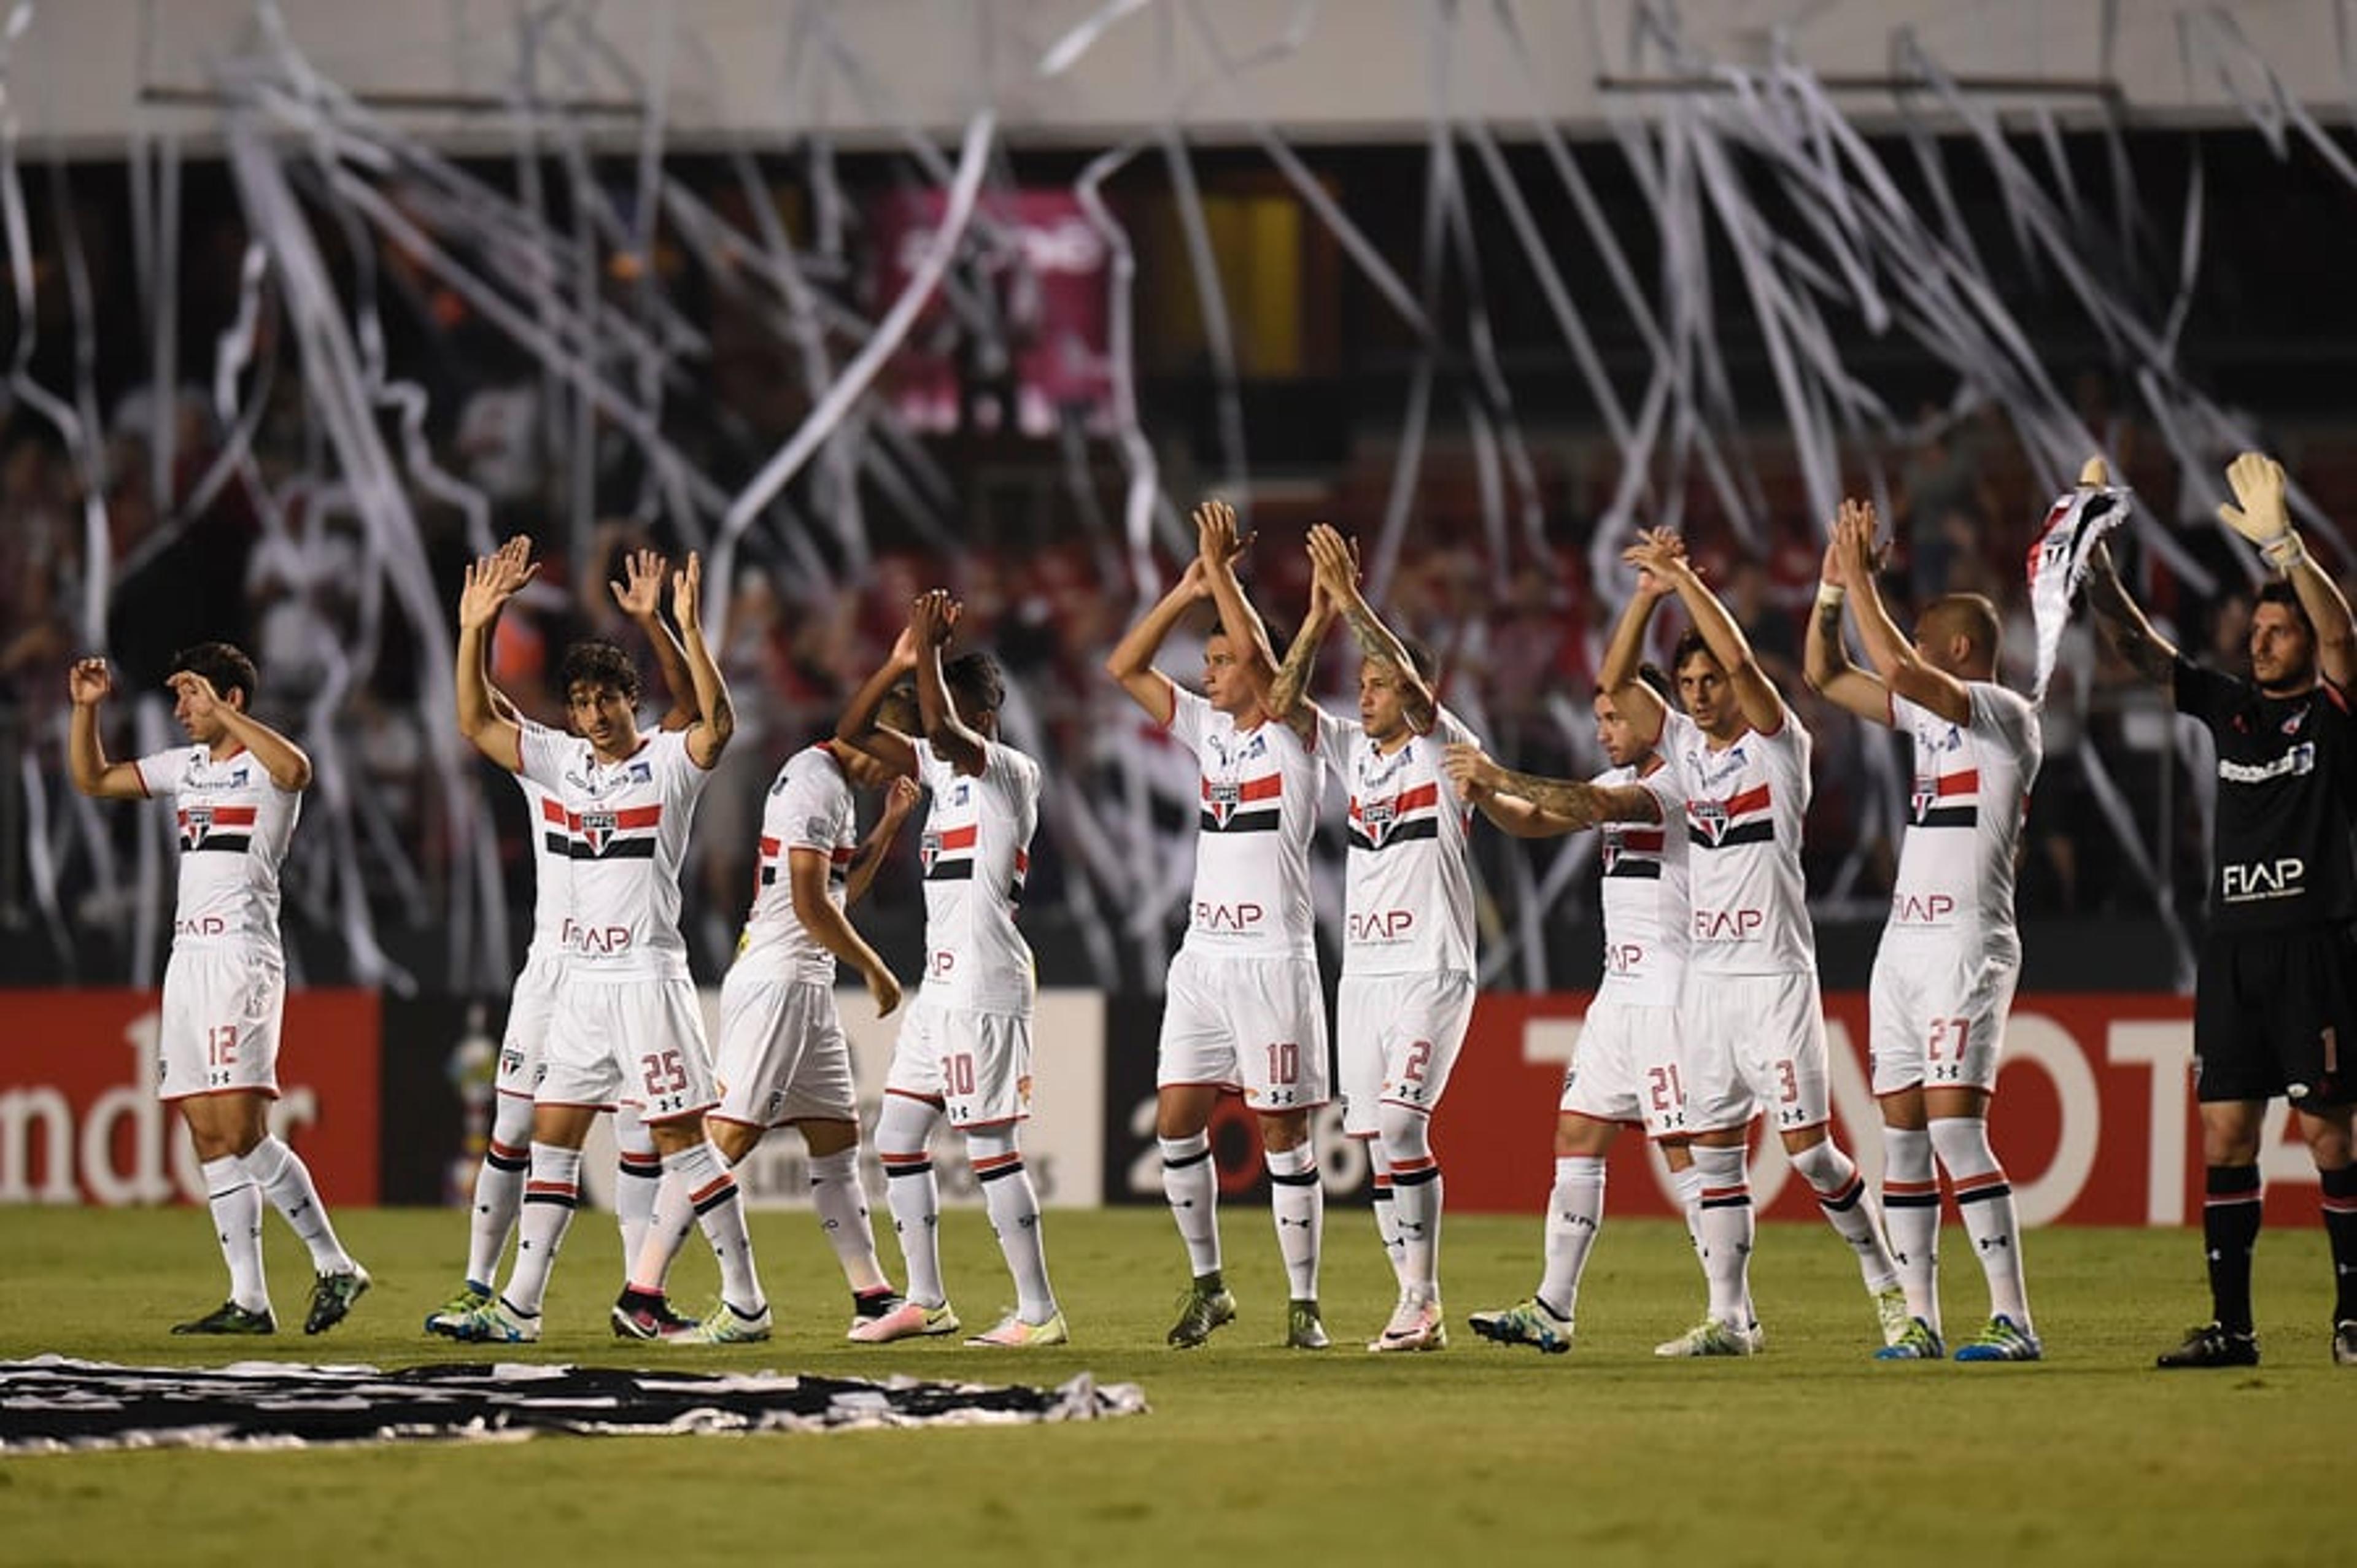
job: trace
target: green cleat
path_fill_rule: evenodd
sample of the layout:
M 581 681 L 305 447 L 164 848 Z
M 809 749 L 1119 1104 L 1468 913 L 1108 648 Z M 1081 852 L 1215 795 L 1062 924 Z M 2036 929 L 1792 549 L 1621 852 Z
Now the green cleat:
M 1288 1326 L 1286 1343 L 1287 1348 L 1308 1350 L 1322 1350 L 1329 1348 L 1331 1341 L 1322 1324 L 1318 1302 L 1313 1299 L 1294 1299 L 1288 1303 Z
M 248 1310 L 231 1300 L 203 1317 L 174 1326 L 170 1332 L 175 1336 L 210 1335 L 265 1336 L 274 1334 L 277 1327 L 274 1312 L 267 1306 L 258 1310 Z
M 1166 1337 L 1171 1347 L 1184 1348 L 1199 1347 L 1206 1342 L 1215 1329 L 1232 1321 L 1237 1315 L 1237 1301 L 1226 1288 L 1216 1272 L 1193 1281 L 1180 1301 L 1179 1316 Z
M 1753 1355 L 1758 1348 L 1750 1331 L 1737 1328 L 1715 1318 L 1707 1318 L 1682 1336 L 1656 1346 L 1654 1355 L 1665 1359 L 1748 1357 Z
M 533 1343 L 541 1339 L 542 1319 L 538 1314 L 524 1314 L 511 1308 L 503 1299 L 495 1296 L 482 1305 L 463 1311 L 441 1311 L 428 1316 L 425 1326 L 427 1332 L 465 1343 Z
M 1904 1290 L 1898 1285 L 1875 1293 L 1874 1298 L 1885 1348 L 1895 1347 L 1903 1340 L 1917 1319 L 1910 1314 Z
M 1945 1351 L 1941 1336 L 1921 1318 L 1910 1318 L 1908 1327 L 1899 1339 L 1874 1351 L 1874 1359 L 1889 1361 L 1915 1360 L 1939 1360 L 1944 1359 Z
M 2042 1360 L 2042 1343 L 2031 1329 L 2017 1324 L 2006 1315 L 1993 1316 L 1984 1332 L 1974 1340 L 1958 1347 L 1953 1359 L 1963 1362 L 2023 1362 Z
M 1026 1323 L 1017 1312 L 1010 1312 L 991 1330 L 966 1339 L 964 1343 L 971 1347 L 1027 1348 L 1068 1345 L 1070 1337 L 1064 1316 L 1060 1309 L 1042 1324 Z
M 773 1329 L 773 1315 L 766 1304 L 756 1313 L 748 1315 L 722 1299 L 701 1321 L 684 1331 L 665 1337 L 664 1342 L 673 1345 L 704 1345 L 756 1343 L 770 1339 Z
M 1467 1321 L 1478 1335 L 1495 1343 L 1529 1345 L 1546 1354 L 1564 1354 L 1571 1350 L 1574 1335 L 1573 1320 L 1556 1316 L 1553 1310 L 1534 1297 L 1505 1309 L 1470 1314 Z
M 466 1316 L 490 1305 L 496 1294 L 488 1286 L 470 1280 L 464 1283 L 461 1289 L 438 1307 L 429 1317 L 455 1318 Z M 427 1332 L 433 1332 L 429 1321 Z
M 306 1335 L 318 1335 L 339 1325 L 349 1314 L 353 1305 L 369 1289 L 372 1282 L 367 1271 L 355 1262 L 348 1271 L 317 1275 L 305 1326 Z

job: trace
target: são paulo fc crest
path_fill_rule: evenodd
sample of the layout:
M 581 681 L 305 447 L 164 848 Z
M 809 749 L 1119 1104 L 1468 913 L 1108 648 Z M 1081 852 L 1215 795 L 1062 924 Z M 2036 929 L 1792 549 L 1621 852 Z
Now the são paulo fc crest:
M 920 836 L 919 852 L 921 871 L 929 876 L 940 854 L 942 842 L 939 832 L 928 830 Z
M 191 806 L 182 813 L 181 827 L 181 847 L 184 851 L 196 848 L 202 843 L 210 832 L 213 821 L 213 809 L 209 806 Z
M 1711 843 L 1717 844 L 1723 841 L 1727 827 L 1728 818 L 1724 802 L 1700 800 L 1688 802 L 1689 820 L 1703 832 Z
M 581 817 L 581 833 L 593 855 L 602 855 L 608 844 L 611 843 L 618 825 L 616 814 L 610 811 L 584 812 Z
M 1242 794 L 1241 786 L 1236 782 L 1208 783 L 1206 790 L 1206 807 L 1218 825 L 1225 827 L 1240 804 Z
M 1936 782 L 1919 779 L 1915 782 L 1910 798 L 1912 820 L 1921 822 L 1936 805 L 1939 798 Z
M 1365 835 L 1372 844 L 1381 846 L 1397 814 L 1396 798 L 1361 803 L 1361 821 Z

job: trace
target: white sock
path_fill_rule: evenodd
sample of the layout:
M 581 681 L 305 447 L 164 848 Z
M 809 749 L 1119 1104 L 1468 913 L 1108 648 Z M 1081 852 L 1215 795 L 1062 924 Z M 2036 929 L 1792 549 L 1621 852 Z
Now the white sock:
M 519 1219 L 517 1252 L 509 1281 L 500 1293 L 500 1300 L 516 1313 L 535 1317 L 541 1311 L 550 1274 L 579 1202 L 580 1150 L 534 1142 L 531 1146 L 531 1170 Z
M 1536 1294 L 1542 1305 L 1566 1321 L 1574 1317 L 1580 1280 L 1602 1221 L 1607 1181 L 1606 1162 L 1602 1156 L 1558 1156 L 1555 1162 L 1555 1181 L 1549 1195 L 1544 1237 L 1545 1271 Z
M 683 1188 L 719 1265 L 722 1301 L 743 1317 L 756 1317 L 768 1306 L 758 1275 L 745 1215 L 736 1180 L 709 1141 L 700 1141 L 662 1158 L 665 1185 L 676 1184 Z
M 1437 1259 L 1444 1192 L 1442 1172 L 1428 1143 L 1429 1117 L 1423 1113 L 1388 1105 L 1383 1107 L 1382 1139 L 1393 1174 L 1394 1217 L 1402 1240 L 1402 1273 L 1407 1294 L 1422 1301 L 1438 1300 Z
M 1882 1236 L 1878 1212 L 1854 1162 L 1828 1138 L 1791 1156 L 1791 1164 L 1813 1187 L 1827 1222 L 1849 1243 L 1857 1256 L 1867 1293 L 1876 1294 L 1899 1283 L 1899 1273 Z
M 1222 1251 L 1217 1221 L 1217 1180 L 1207 1133 L 1200 1133 L 1185 1139 L 1158 1139 L 1163 1186 L 1167 1200 L 1188 1252 L 1191 1275 L 1199 1277 L 1218 1272 L 1222 1266 Z
M 226 1155 L 202 1163 L 201 1173 L 207 1187 L 209 1205 L 231 1281 L 230 1301 L 250 1312 L 264 1312 L 270 1307 L 261 1240 L 262 1196 L 244 1165 L 237 1156 Z
M 1405 1293 L 1409 1286 L 1405 1251 L 1397 1223 L 1395 1195 L 1390 1165 L 1380 1137 L 1369 1137 L 1359 1140 L 1367 1152 L 1372 1175 L 1372 1209 L 1376 1229 L 1401 1292 Z
M 1749 1260 L 1755 1241 L 1756 1221 L 1748 1184 L 1746 1151 L 1740 1145 L 1732 1147 L 1696 1146 L 1694 1150 L 1695 1167 L 1703 1178 L 1698 1227 L 1702 1237 L 1704 1267 L 1709 1292 L 1708 1316 L 1733 1327 L 1748 1328 L 1752 1320 L 1748 1279 Z
M 2011 1187 L 1989 1144 L 1986 1122 L 1978 1118 L 1943 1118 L 1932 1121 L 1929 1131 L 1941 1163 L 1948 1173 L 1963 1222 L 1979 1257 L 1990 1292 L 1992 1316 L 2004 1316 L 2027 1331 L 2031 1328 L 2020 1248 L 2020 1229 Z
M 656 1183 L 655 1203 L 641 1228 L 642 1235 L 638 1251 L 629 1259 L 626 1283 L 632 1292 L 661 1296 L 667 1294 L 668 1274 L 686 1240 L 696 1229 L 697 1218 L 685 1184 L 667 1176 Z
M 529 1144 L 533 1101 L 519 1095 L 498 1094 L 483 1161 L 473 1188 L 467 1282 L 489 1289 L 496 1280 L 499 1264 L 518 1216 L 530 1162 Z
M 1308 1301 L 1317 1299 L 1323 1207 L 1323 1194 L 1312 1145 L 1306 1140 L 1290 1150 L 1266 1150 L 1265 1158 L 1272 1184 L 1272 1209 L 1287 1277 L 1290 1299 Z
M 1929 1131 L 1884 1126 L 1885 1165 L 1882 1187 L 1885 1225 L 1910 1315 L 1922 1320 L 1936 1335 L 1943 1332 L 1937 1285 L 1937 1250 L 1941 1216 L 1941 1197 L 1933 1163 L 1933 1146 Z
M 1701 1197 L 1703 1187 L 1702 1172 L 1697 1165 L 1691 1164 L 1672 1172 L 1672 1182 L 1690 1240 L 1698 1259 L 1702 1249 L 1700 1230 Z
M 316 1273 L 350 1273 L 354 1263 L 339 1242 L 306 1164 L 277 1136 L 266 1133 L 254 1148 L 240 1158 L 247 1172 L 309 1250 Z
M 833 1154 L 808 1157 L 808 1169 L 812 1200 L 821 1226 L 836 1255 L 854 1295 L 864 1295 L 889 1288 L 876 1251 L 869 1208 L 858 1170 L 859 1148 L 856 1145 Z
M 946 1305 L 946 1294 L 941 1271 L 938 1233 L 939 1204 L 938 1182 L 926 1145 L 942 1112 L 927 1103 L 900 1095 L 887 1094 L 877 1124 L 877 1144 L 887 1177 L 887 1196 L 906 1271 L 908 1299 L 925 1307 Z
M 614 1133 L 618 1152 L 615 1208 L 626 1270 L 632 1268 L 643 1250 L 656 1209 L 664 1166 L 638 1109 L 623 1104 L 614 1113 Z
M 1038 1198 L 1010 1127 L 1001 1131 L 971 1133 L 967 1139 L 972 1165 L 982 1187 L 986 1209 L 1017 1287 L 1018 1317 L 1027 1324 L 1045 1324 L 1059 1310 L 1048 1279 Z

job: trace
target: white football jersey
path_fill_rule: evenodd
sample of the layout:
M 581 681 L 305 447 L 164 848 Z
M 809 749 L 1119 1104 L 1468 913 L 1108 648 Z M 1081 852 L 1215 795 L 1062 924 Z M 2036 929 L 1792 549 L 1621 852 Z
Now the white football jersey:
M 191 744 L 136 759 L 135 766 L 142 789 L 148 796 L 172 799 L 180 854 L 175 921 L 175 947 L 218 947 L 242 945 L 280 955 L 280 869 L 300 811 L 301 793 L 279 789 L 259 761 L 242 746 L 219 759 L 205 746 Z
M 571 866 L 570 839 L 563 800 L 520 772 L 511 776 L 526 802 L 534 878 L 533 927 L 526 962 L 560 953 Z M 523 719 L 520 726 L 526 731 L 537 730 L 552 743 L 562 744 L 565 734 Z
M 1759 975 L 1815 972 L 1813 930 L 1807 912 L 1802 860 L 1803 829 L 1811 793 L 1811 738 L 1788 704 L 1773 735 L 1749 729 L 1725 749 L 1712 749 L 1700 728 L 1683 713 L 1666 714 L 1659 749 L 1668 766 L 1643 781 L 1663 804 L 1665 822 L 1684 823 L 1689 851 L 1689 968 L 1695 972 Z
M 1957 725 L 1893 693 L 1889 700 L 1893 725 L 1914 738 L 1914 776 L 1894 888 L 1888 931 L 1946 936 L 2018 962 L 2020 946 L 2015 921 L 2015 867 L 2027 801 L 2041 761 L 2039 712 L 2025 697 L 1994 682 L 1966 682 L 1970 708 L 1967 725 Z
M 1358 720 L 1318 712 L 1321 750 L 1340 761 L 1349 795 L 1344 972 L 1351 976 L 1473 970 L 1475 949 L 1474 917 L 1469 833 L 1470 815 L 1440 767 L 1444 747 L 1452 743 L 1480 744 L 1471 731 L 1446 709 L 1439 709 L 1432 733 L 1414 737 L 1387 757 L 1378 752 Z
M 920 995 L 928 1002 L 985 1012 L 1028 1014 L 1036 982 L 1032 954 L 1016 922 L 1028 866 L 1028 846 L 1037 825 L 1041 771 L 1034 758 L 997 741 L 987 742 L 983 773 L 962 775 L 924 740 L 913 741 L 919 779 L 931 796 L 920 846 L 925 889 L 927 959 Z
M 1215 956 L 1315 957 L 1315 918 L 1309 881 L 1308 845 L 1314 832 L 1326 759 L 1285 725 L 1272 720 L 1245 731 L 1200 695 L 1174 685 L 1170 734 L 1197 755 L 1200 779 L 1200 816 L 1192 907 L 1183 947 Z
M 689 975 L 684 942 L 679 934 L 680 875 L 696 801 L 711 775 L 688 756 L 683 731 L 646 734 L 633 755 L 616 763 L 600 762 L 588 741 L 535 726 L 523 731 L 522 756 L 524 774 L 556 797 L 565 814 L 565 833 L 569 869 L 559 941 L 569 978 L 621 981 L 647 978 L 686 979 Z
M 827 897 L 839 909 L 845 906 L 846 877 L 856 844 L 854 788 L 838 759 L 826 745 L 809 746 L 790 757 L 777 775 L 765 802 L 759 839 L 756 886 L 735 969 L 750 978 L 833 984 L 836 957 L 812 937 L 793 909 L 789 858 L 793 850 L 814 851 L 828 857 Z
M 1688 949 L 1688 848 L 1682 811 L 1664 805 L 1662 822 L 1606 822 L 1599 824 L 1600 899 L 1604 928 L 1604 950 L 1600 991 L 1632 1005 L 1673 1006 L 1678 1000 Z M 1608 788 L 1647 782 L 1634 767 L 1609 768 L 1591 781 Z M 1668 775 L 1666 764 L 1652 776 Z

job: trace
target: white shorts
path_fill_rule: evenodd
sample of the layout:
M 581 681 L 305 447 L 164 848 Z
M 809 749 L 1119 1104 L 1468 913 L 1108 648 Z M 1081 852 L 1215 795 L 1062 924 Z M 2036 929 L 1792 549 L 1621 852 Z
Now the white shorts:
M 563 962 L 561 954 L 547 953 L 529 958 L 513 983 L 500 1053 L 496 1085 L 498 1093 L 527 1099 L 533 1098 L 544 1071 L 544 1051 L 550 1021 L 554 1012 Z
M 1337 1077 L 1346 1136 L 1372 1137 L 1379 1132 L 1379 1103 L 1389 1102 L 1428 1113 L 1437 1105 L 1463 1044 L 1473 1009 L 1475 982 L 1465 971 L 1343 977 L 1340 984 L 1337 1013 Z
M 1817 979 L 1813 972 L 1755 976 L 1698 974 L 1690 970 L 1685 977 L 1680 1020 L 1689 1129 L 1698 1133 L 1740 1127 L 1763 1112 L 1775 1131 L 1786 1133 L 1822 1124 L 1830 1118 L 1826 1037 Z
M 787 982 L 743 977 L 733 968 L 723 983 L 720 999 L 719 1045 L 714 1071 L 721 1101 L 712 1118 L 766 1129 L 804 1120 L 855 1122 L 858 1112 L 850 1050 L 830 984 L 813 981 Z
M 624 983 L 586 983 L 574 976 L 559 988 L 544 1052 L 544 1071 L 535 1097 L 538 1103 L 605 1108 L 619 1103 L 636 1108 L 650 1123 L 699 1116 L 716 1103 L 697 989 L 689 979 L 638 979 Z
M 1170 965 L 1157 1056 L 1157 1086 L 1208 1085 L 1243 1093 L 1246 1105 L 1258 1112 L 1288 1112 L 1324 1104 L 1330 1096 L 1325 1007 L 1314 958 L 1211 957 L 1181 950 Z
M 1025 1015 L 985 1013 L 920 1002 L 908 1008 L 887 1073 L 886 1091 L 941 1105 L 951 1126 L 967 1131 L 1028 1121 L 1032 1095 L 1030 1019 Z
M 1873 1093 L 1880 1096 L 1917 1087 L 1993 1090 L 1998 1071 L 2006 1023 L 2018 976 L 2018 965 L 1950 943 L 1892 942 L 1887 937 L 1878 951 L 1870 988 L 1870 1057 Z
M 1624 1002 L 1607 992 L 1599 993 L 1587 1009 L 1565 1079 L 1558 1110 L 1598 1121 L 1641 1125 L 1648 1137 L 1657 1139 L 1684 1133 L 1688 1125 L 1677 1007 Z
M 163 980 L 158 1048 L 158 1097 L 166 1101 L 214 1093 L 257 1091 L 275 1100 L 278 1095 L 275 1065 L 281 1036 L 285 989 L 283 966 L 269 957 L 242 947 L 174 949 Z

